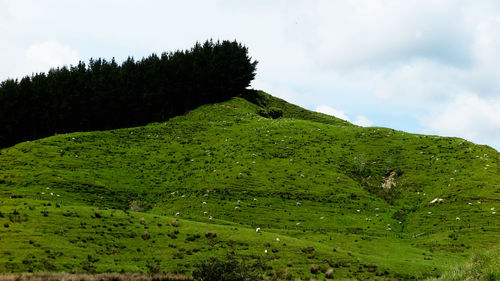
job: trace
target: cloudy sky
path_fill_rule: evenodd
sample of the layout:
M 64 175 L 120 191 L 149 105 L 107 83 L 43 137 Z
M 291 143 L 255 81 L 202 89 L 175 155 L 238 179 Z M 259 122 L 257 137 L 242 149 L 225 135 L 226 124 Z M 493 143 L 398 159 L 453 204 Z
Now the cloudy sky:
M 94 57 L 113 58 L 122 61 L 128 56 L 139 58 L 154 53 L 190 48 L 195 42 L 210 39 L 236 39 L 248 47 L 253 58 L 259 61 L 257 76 L 252 86 L 306 108 L 330 114 L 363 126 L 383 126 L 410 132 L 462 137 L 500 150 L 500 1 L 365 0 L 302 0 L 248 1 L 240 0 L 132 1 L 121 0 L 51 1 L 0 0 L 0 79 L 15 78 L 35 72 L 46 71 L 51 67 L 72 64 Z

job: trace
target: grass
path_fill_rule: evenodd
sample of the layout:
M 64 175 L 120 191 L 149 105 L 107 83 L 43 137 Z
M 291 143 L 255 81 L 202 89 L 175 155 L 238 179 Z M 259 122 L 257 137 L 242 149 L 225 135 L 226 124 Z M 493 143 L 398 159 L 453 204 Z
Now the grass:
M 493 149 L 458 139 L 413 134 L 378 127 L 362 128 L 330 116 L 308 111 L 261 92 L 256 92 L 221 103 L 201 106 L 185 115 L 142 127 L 106 131 L 65 134 L 23 143 L 0 151 L 0 272 L 148 272 L 157 270 L 189 275 L 198 263 L 210 256 L 234 255 L 240 259 L 265 264 L 265 273 L 270 278 L 285 270 L 294 278 L 324 278 L 326 271 L 332 267 L 336 279 L 370 279 L 377 278 L 420 279 L 439 276 L 466 261 L 475 253 L 482 253 L 497 244 L 500 237 L 500 221 L 494 212 L 500 208 L 500 154 Z M 277 107 L 283 110 L 283 119 L 262 118 L 255 113 L 262 107 Z M 392 172 L 396 185 L 389 189 L 381 188 Z M 320 267 L 316 274 L 311 273 L 311 264 Z M 206 238 L 207 231 L 216 233 L 216 238 Z M 443 198 L 443 203 L 429 203 L 435 198 Z

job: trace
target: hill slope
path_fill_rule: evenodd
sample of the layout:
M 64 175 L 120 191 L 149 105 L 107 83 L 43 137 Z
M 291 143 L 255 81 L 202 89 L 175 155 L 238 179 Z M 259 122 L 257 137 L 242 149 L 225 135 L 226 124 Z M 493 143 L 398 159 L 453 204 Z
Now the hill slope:
M 168 121 L 140 127 L 107 131 L 65 134 L 19 144 L 0 151 L 0 272 L 51 271 L 145 271 L 157 268 L 171 272 L 190 273 L 194 265 L 208 256 L 234 254 L 251 262 L 260 261 L 266 274 L 284 275 L 285 270 L 295 278 L 322 277 L 323 273 L 312 273 L 311 264 L 318 265 L 323 271 L 330 267 L 334 268 L 334 277 L 363 279 L 381 276 L 405 279 L 436 276 L 466 260 L 473 253 L 483 251 L 498 243 L 500 223 L 495 210 L 500 208 L 500 155 L 494 149 L 454 138 L 411 134 L 384 128 L 362 128 L 330 116 L 308 111 L 261 92 L 251 92 L 222 103 L 205 105 Z M 255 113 L 264 107 L 280 107 L 283 111 L 283 119 L 266 119 Z M 217 238 L 205 237 L 206 232 L 216 232 Z

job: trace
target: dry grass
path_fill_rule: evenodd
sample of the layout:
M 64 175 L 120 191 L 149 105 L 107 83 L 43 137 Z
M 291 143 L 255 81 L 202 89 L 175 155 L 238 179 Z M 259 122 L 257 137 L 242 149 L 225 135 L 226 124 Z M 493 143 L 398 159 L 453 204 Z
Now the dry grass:
M 181 281 L 194 280 L 189 276 L 183 275 L 163 274 L 149 275 L 137 273 L 125 273 L 121 274 L 117 273 L 108 273 L 92 275 L 90 274 L 80 274 L 58 273 L 39 273 L 29 274 L 23 273 L 25 274 L 4 274 L 0 275 L 0 281 Z

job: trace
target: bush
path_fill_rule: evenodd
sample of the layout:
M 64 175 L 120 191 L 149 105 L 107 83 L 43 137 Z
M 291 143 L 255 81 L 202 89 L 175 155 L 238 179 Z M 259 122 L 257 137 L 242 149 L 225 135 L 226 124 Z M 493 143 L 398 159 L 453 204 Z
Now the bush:
M 274 107 L 272 107 L 268 109 L 268 114 L 270 118 L 275 119 L 279 118 L 283 116 L 283 113 L 282 109 Z
M 244 281 L 259 280 L 263 279 L 259 275 L 255 270 L 255 267 L 248 266 L 243 263 L 238 261 L 230 256 L 227 260 L 223 260 L 215 258 L 211 258 L 202 262 L 197 267 L 193 272 L 193 279 L 196 281 Z
M 257 112 L 257 114 L 263 117 L 268 118 L 276 119 L 281 117 L 283 116 L 283 112 L 282 109 L 275 107 L 271 107 L 268 109 L 259 109 Z
M 147 232 L 146 232 L 141 235 L 141 236 L 143 240 L 147 240 L 151 238 L 151 235 Z
M 313 246 L 308 246 L 306 247 L 301 250 L 302 252 L 310 254 L 311 253 L 315 251 L 313 250 L 315 250 Z

